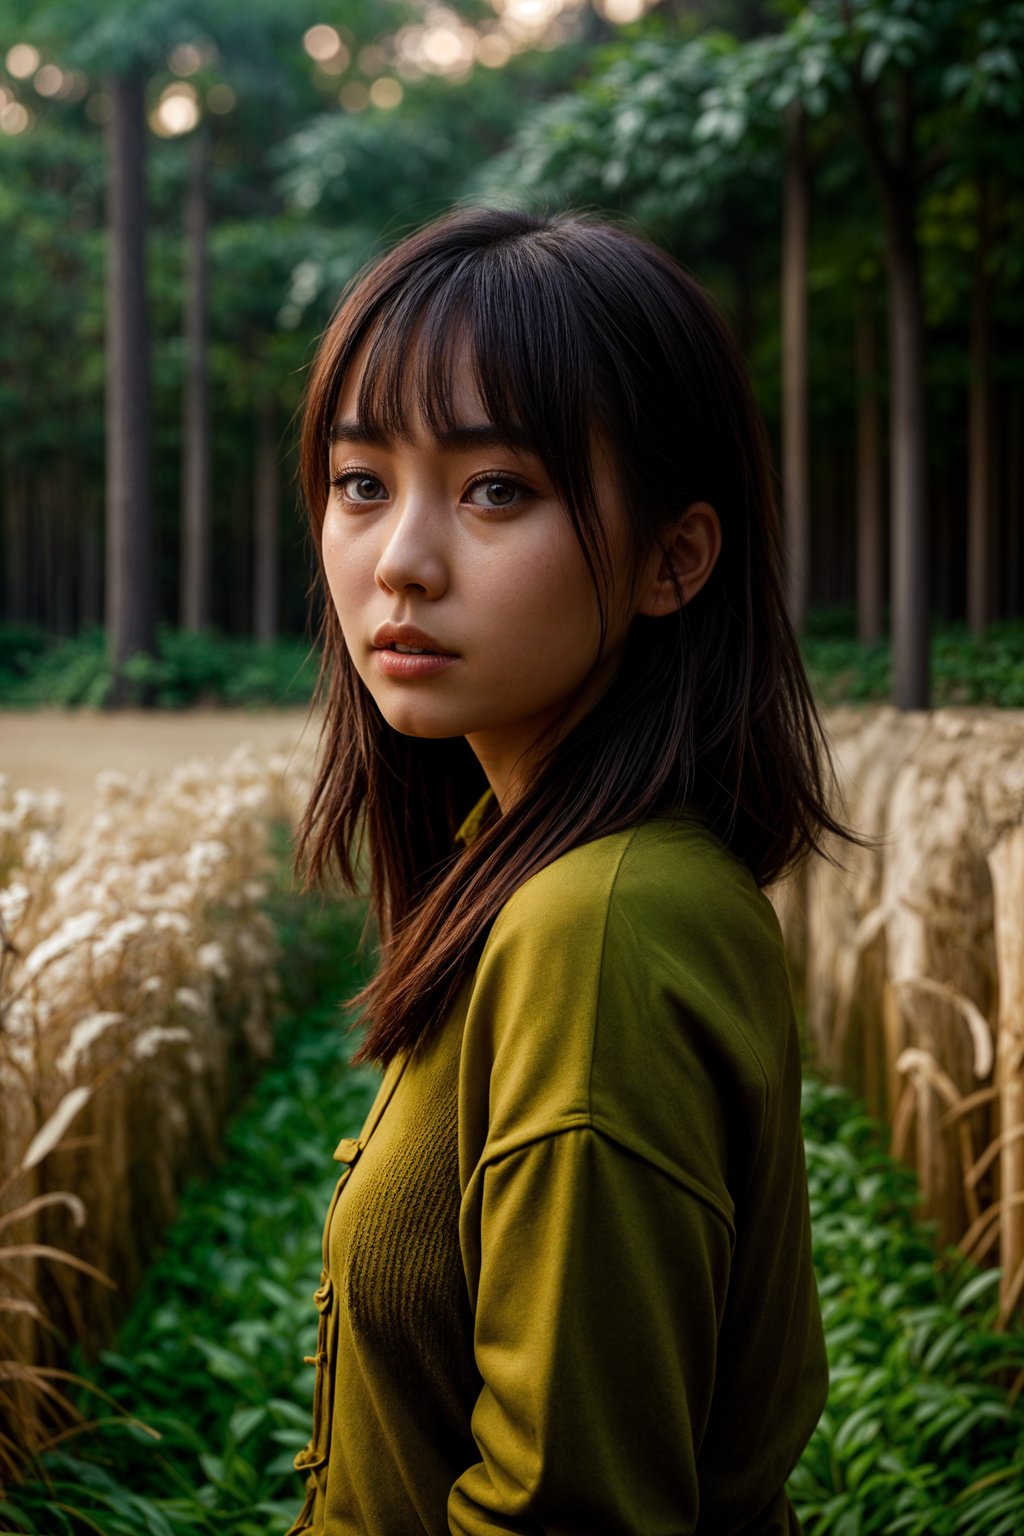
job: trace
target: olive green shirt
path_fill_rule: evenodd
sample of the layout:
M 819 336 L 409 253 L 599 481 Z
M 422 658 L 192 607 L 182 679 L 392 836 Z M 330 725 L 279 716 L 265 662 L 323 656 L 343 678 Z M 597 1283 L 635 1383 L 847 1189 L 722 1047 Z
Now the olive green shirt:
M 580 845 L 529 879 L 502 908 L 442 1030 L 426 1051 L 391 1062 L 359 1139 L 343 1140 L 333 1155 L 344 1166 L 325 1220 L 312 1437 L 294 1464 L 307 1475 L 305 1503 L 286 1536 L 549 1533 L 553 1536 L 720 1536 L 799 1532 L 784 1486 L 825 1404 L 828 1371 L 811 1257 L 806 1176 L 799 1117 L 800 1052 L 782 938 L 775 911 L 745 865 L 691 811 Z

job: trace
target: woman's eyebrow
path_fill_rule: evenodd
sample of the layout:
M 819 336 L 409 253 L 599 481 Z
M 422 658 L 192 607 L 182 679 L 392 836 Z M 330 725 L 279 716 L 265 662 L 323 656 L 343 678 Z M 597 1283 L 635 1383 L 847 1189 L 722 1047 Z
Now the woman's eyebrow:
M 450 451 L 469 450 L 481 447 L 504 447 L 528 452 L 532 450 L 525 434 L 520 428 L 513 426 L 501 428 L 489 422 L 464 425 L 439 430 L 433 435 L 440 446 Z M 331 425 L 328 438 L 333 442 L 342 441 L 387 449 L 393 440 L 392 435 L 365 425 L 355 420 L 341 420 Z

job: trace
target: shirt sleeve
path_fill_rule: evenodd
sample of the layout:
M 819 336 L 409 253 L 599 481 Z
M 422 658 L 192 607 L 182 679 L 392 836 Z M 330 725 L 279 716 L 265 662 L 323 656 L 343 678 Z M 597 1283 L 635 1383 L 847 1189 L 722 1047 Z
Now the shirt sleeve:
M 483 1384 L 470 1423 L 481 1458 L 454 1482 L 448 1504 L 450 1530 L 457 1536 L 510 1532 L 573 1536 L 636 1536 L 658 1530 L 684 1536 L 696 1528 L 698 1506 L 697 1459 L 712 1396 L 717 1340 L 729 1277 L 732 1237 L 721 1214 L 671 1175 L 589 1124 L 543 1136 L 496 1159 L 484 1170 L 481 1200 L 481 1264 L 473 1347 Z

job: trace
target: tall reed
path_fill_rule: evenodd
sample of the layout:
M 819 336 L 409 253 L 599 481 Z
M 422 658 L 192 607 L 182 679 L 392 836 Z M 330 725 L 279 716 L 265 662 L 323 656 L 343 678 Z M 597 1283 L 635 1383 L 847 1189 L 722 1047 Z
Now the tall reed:
M 263 762 L 243 743 L 225 762 L 189 761 L 162 778 L 108 771 L 97 777 L 95 814 L 72 838 L 63 833 L 63 805 L 56 793 L 16 790 L 0 775 L 0 1427 L 0 1485 L 82 1422 L 61 1391 L 66 1348 L 74 1340 L 91 1352 L 107 1340 L 175 1211 L 184 1180 L 219 1163 L 224 1119 L 272 1051 L 279 978 L 278 949 L 265 902 L 278 866 L 270 848 L 275 826 L 294 826 L 306 762 L 277 755 Z
M 1002 1323 L 1019 1307 L 1024 1291 L 1024 1022 L 1024 711 L 964 708 L 904 713 L 888 707 L 836 708 L 825 714 L 851 822 L 887 839 L 881 855 L 858 848 L 836 850 L 847 866 L 846 874 L 815 858 L 791 884 L 770 891 L 785 933 L 796 987 L 805 1004 L 814 1064 L 854 1089 L 890 1127 L 892 1150 L 915 1167 L 922 1191 L 923 1214 L 936 1220 L 939 1243 L 955 1242 L 970 1257 L 1002 1265 Z

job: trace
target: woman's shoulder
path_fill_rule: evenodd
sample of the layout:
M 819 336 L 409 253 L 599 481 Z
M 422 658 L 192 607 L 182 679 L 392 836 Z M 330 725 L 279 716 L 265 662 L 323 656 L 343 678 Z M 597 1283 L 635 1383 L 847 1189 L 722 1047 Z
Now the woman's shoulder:
M 466 1067 L 489 1084 L 492 1132 L 501 1146 L 561 1128 L 591 1125 L 645 1158 L 715 1194 L 717 1207 L 731 1216 L 722 1170 L 755 1150 L 769 1100 L 775 1097 L 792 1058 L 795 1024 L 782 941 L 774 911 L 747 868 L 696 815 L 660 817 L 575 847 L 529 878 L 507 902 L 492 927 L 472 987 Z
M 491 930 L 498 943 L 516 933 L 555 946 L 571 939 L 606 938 L 609 924 L 621 931 L 621 938 L 648 947 L 654 934 L 685 922 L 698 929 L 710 925 L 738 926 L 750 940 L 750 925 L 767 926 L 771 942 L 775 910 L 757 886 L 749 867 L 717 837 L 698 811 L 685 810 L 651 819 L 576 846 L 533 874 L 505 903 Z

